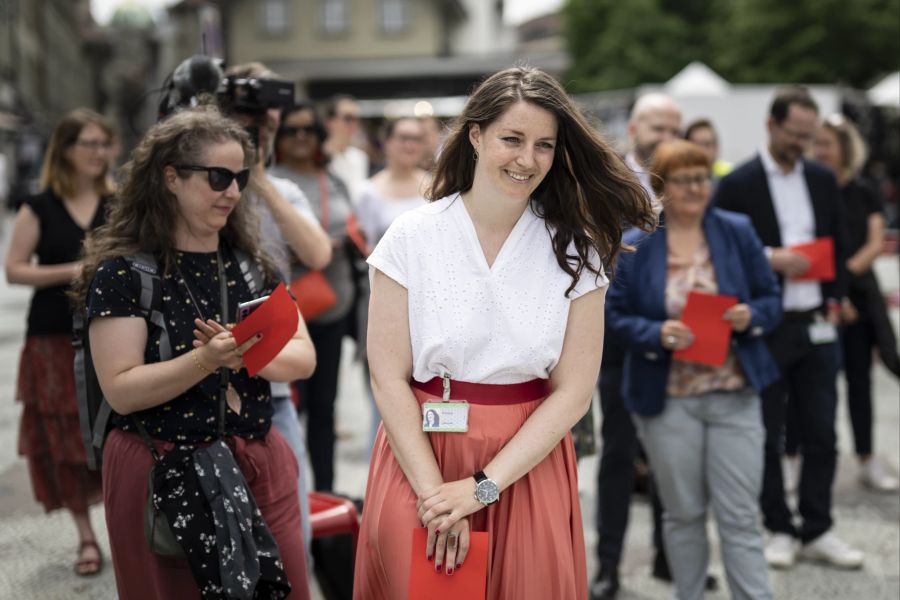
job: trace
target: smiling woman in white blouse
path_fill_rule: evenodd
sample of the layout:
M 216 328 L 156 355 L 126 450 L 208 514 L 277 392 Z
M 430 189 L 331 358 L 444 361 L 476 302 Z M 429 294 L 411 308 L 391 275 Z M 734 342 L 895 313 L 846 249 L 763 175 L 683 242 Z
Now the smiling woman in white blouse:
M 373 451 L 356 566 L 355 599 L 405 598 L 408 589 L 413 528 L 427 526 L 426 556 L 449 577 L 465 562 L 471 531 L 489 531 L 487 597 L 504 599 L 587 598 L 587 579 L 574 450 L 568 430 L 587 410 L 600 365 L 606 276 L 618 253 L 625 223 L 651 230 L 655 222 L 649 199 L 632 173 L 593 128 L 555 80 L 535 68 L 512 68 L 491 76 L 474 92 L 450 135 L 436 167 L 429 204 L 397 217 L 370 258 L 372 277 L 368 346 L 373 389 L 383 420 Z M 438 427 L 423 419 L 424 410 L 440 410 Z

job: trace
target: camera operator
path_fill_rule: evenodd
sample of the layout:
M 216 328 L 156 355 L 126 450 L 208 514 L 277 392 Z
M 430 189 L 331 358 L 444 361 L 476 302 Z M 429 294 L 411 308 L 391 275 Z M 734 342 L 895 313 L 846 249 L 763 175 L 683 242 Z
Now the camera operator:
M 287 281 L 290 273 L 291 254 L 308 267 L 314 269 L 324 268 L 331 260 L 331 241 L 319 224 L 305 195 L 295 183 L 266 172 L 266 166 L 271 156 L 281 111 L 268 94 L 253 92 L 274 83 L 278 76 L 258 61 L 230 67 L 226 72 L 225 92 L 217 96 L 220 106 L 231 118 L 247 128 L 255 139 L 257 152 L 251 171 L 250 183 L 244 194 L 244 201 L 252 206 L 260 221 L 260 238 L 265 250 L 273 260 L 281 276 Z M 271 389 L 274 414 L 271 420 L 289 443 L 303 471 L 306 464 L 306 444 L 291 397 L 290 383 L 272 382 Z M 302 471 L 299 478 L 299 492 L 304 539 L 309 560 L 311 536 L 309 517 L 308 489 L 305 475 Z

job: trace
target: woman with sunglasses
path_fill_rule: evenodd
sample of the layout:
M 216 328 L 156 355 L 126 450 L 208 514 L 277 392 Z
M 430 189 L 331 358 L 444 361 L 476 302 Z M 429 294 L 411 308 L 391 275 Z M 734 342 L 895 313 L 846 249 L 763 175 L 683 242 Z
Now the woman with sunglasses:
M 317 356 L 317 367 L 312 377 L 295 383 L 300 401 L 300 411 L 307 413 L 307 438 L 316 491 L 332 491 L 334 479 L 335 408 L 343 339 L 349 332 L 350 320 L 356 297 L 353 268 L 348 250 L 348 219 L 352 214 L 351 201 L 345 184 L 328 170 L 323 149 L 325 131 L 311 104 L 301 103 L 283 111 L 275 146 L 277 165 L 270 170 L 273 175 L 293 181 L 306 194 L 315 215 L 332 240 L 332 260 L 320 271 L 333 294 L 333 302 L 316 314 L 304 313 Z M 296 278 L 306 276 L 308 269 L 300 265 L 292 275 Z
M 296 333 L 275 358 L 254 377 L 248 376 L 242 356 L 259 339 L 258 335 L 239 346 L 227 326 L 234 321 L 238 304 L 268 294 L 279 281 L 268 256 L 259 249 L 258 228 L 249 206 L 241 201 L 241 190 L 247 185 L 253 153 L 249 137 L 240 126 L 208 107 L 179 112 L 149 130 L 124 168 L 123 185 L 106 223 L 85 246 L 84 268 L 76 290 L 78 304 L 87 309 L 89 338 L 94 364 L 105 397 L 115 412 L 103 455 L 103 488 L 109 537 L 119 596 L 128 599 L 200 598 L 201 578 L 195 579 L 197 554 L 187 561 L 154 555 L 142 534 L 149 473 L 155 459 L 134 427 L 138 419 L 153 439 L 158 452 L 167 453 L 178 445 L 203 446 L 217 439 L 219 372 L 230 369 L 224 435 L 280 552 L 283 569 L 292 588 L 291 598 L 309 598 L 297 489 L 298 465 L 293 453 L 271 422 L 270 381 L 286 381 L 308 376 L 315 367 L 315 355 L 301 318 Z M 141 290 L 125 258 L 141 252 L 154 255 L 160 270 L 161 309 L 173 358 L 161 359 L 160 328 L 142 317 L 139 300 Z M 243 253 L 263 280 L 261 291 L 252 292 L 236 252 Z M 203 344 L 195 338 L 208 327 L 218 332 Z M 224 314 L 220 272 L 225 277 L 227 290 Z
M 103 560 L 89 518 L 88 507 L 101 499 L 100 474 L 89 470 L 80 432 L 73 366 L 74 354 L 71 339 L 73 323 L 66 290 L 82 269 L 79 256 L 85 235 L 104 222 L 111 187 L 107 176 L 109 167 L 108 154 L 113 135 L 110 124 L 101 115 L 86 109 L 77 109 L 64 117 L 53 131 L 43 164 L 42 179 L 44 191 L 24 202 L 14 222 L 6 263 L 8 283 L 35 287 L 29 311 L 26 341 L 21 357 L 16 397 L 24 406 L 20 429 L 19 452 L 27 458 L 35 497 L 48 512 L 65 507 L 72 513 L 78 533 L 79 547 L 75 573 L 83 576 L 99 574 Z
M 653 190 L 662 201 L 661 226 L 652 234 L 631 230 L 623 238 L 637 250 L 622 257 L 608 298 L 607 321 L 611 334 L 626 342 L 622 392 L 626 407 L 633 413 L 637 433 L 648 455 L 664 510 L 664 540 L 678 600 L 701 600 L 705 590 L 709 554 L 706 527 L 707 510 L 711 508 L 717 522 L 724 566 L 732 599 L 760 600 L 772 597 L 758 519 L 758 498 L 762 487 L 764 434 L 759 392 L 778 378 L 778 369 L 763 339 L 781 320 L 780 290 L 759 240 L 747 217 L 710 207 L 712 162 L 703 148 L 685 140 L 673 140 L 657 146 L 650 167 Z M 731 295 L 736 301 L 719 317 L 731 335 L 723 361 L 701 362 L 677 354 L 695 345 L 706 332 L 693 329 L 682 318 L 691 293 Z

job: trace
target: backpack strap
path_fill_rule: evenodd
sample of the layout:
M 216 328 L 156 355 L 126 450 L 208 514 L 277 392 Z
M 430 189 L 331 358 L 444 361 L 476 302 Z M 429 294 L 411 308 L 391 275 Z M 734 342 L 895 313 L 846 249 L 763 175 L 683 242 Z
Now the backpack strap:
M 100 466 L 99 461 L 99 450 L 102 446 L 103 438 L 103 433 L 96 434 L 94 427 L 101 426 L 105 427 L 108 421 L 108 415 L 103 419 L 98 419 L 92 412 L 93 407 L 90 398 L 96 398 L 100 393 L 90 356 L 90 350 L 86 340 L 86 320 L 87 308 L 74 312 L 73 319 L 74 370 L 80 427 L 89 469 L 98 470 Z M 108 403 L 101 397 L 99 409 L 100 413 Z
M 244 279 L 253 297 L 257 296 L 262 289 L 264 282 L 262 270 L 257 262 L 249 257 L 246 253 L 236 247 L 233 251 Z
M 168 360 L 172 357 L 172 348 L 164 317 L 161 311 L 162 303 L 162 287 L 157 260 L 151 253 L 140 253 L 125 259 L 130 267 L 135 288 L 140 288 L 139 307 L 145 319 L 156 327 L 159 333 L 159 346 L 160 362 Z M 160 460 L 152 439 L 143 424 L 136 416 L 132 415 L 132 421 L 156 462 Z M 98 415 L 98 420 L 103 413 L 103 408 L 107 408 L 107 413 L 112 410 L 104 400 L 104 405 Z
M 148 253 L 141 253 L 125 258 L 131 270 L 135 288 L 140 287 L 139 306 L 146 320 L 156 326 L 159 332 L 159 341 L 160 361 L 169 360 L 172 356 L 172 349 L 164 317 L 161 311 L 162 299 L 162 287 L 157 262 L 154 256 Z

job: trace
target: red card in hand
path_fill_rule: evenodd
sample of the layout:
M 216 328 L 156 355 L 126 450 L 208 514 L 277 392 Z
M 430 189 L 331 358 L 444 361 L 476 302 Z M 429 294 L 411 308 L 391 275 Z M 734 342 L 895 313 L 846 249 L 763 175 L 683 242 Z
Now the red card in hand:
M 242 344 L 258 333 L 262 333 L 262 339 L 253 345 L 242 357 L 250 376 L 254 376 L 272 360 L 284 347 L 296 332 L 299 318 L 296 305 L 282 282 L 270 295 L 268 299 L 252 312 L 249 316 L 234 327 L 232 332 L 238 345 Z
M 833 281 L 835 277 L 835 261 L 833 237 L 821 237 L 812 242 L 792 246 L 788 249 L 803 255 L 810 261 L 810 267 L 807 271 L 793 279 L 799 281 Z
M 732 296 L 716 295 L 691 291 L 688 295 L 687 301 L 680 320 L 691 329 L 695 339 L 688 348 L 676 351 L 673 356 L 677 359 L 717 366 L 723 365 L 726 359 L 732 330 L 731 323 L 722 319 L 726 310 L 737 303 L 737 298 Z
M 427 530 L 423 528 L 414 528 L 413 533 L 412 554 L 410 566 L 410 579 L 407 600 L 483 600 L 486 595 L 486 587 L 488 540 L 488 532 L 471 532 L 469 551 L 461 568 L 448 576 L 444 568 L 439 572 L 435 572 L 434 563 L 426 558 L 425 550 Z

